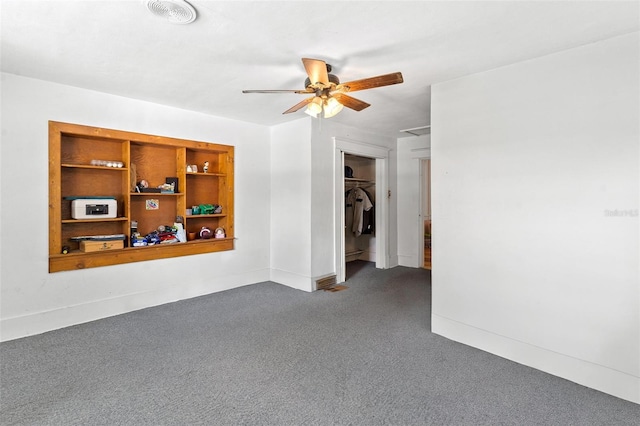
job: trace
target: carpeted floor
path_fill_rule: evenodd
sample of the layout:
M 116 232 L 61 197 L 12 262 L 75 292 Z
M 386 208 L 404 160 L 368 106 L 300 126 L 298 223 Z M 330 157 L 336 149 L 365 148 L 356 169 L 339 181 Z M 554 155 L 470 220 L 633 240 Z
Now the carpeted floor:
M 8 425 L 493 425 L 639 425 L 639 406 L 446 339 L 430 333 L 430 271 L 400 267 L 381 271 L 366 262 L 350 263 L 346 290 L 335 292 L 306 293 L 273 283 L 263 283 L 140 311 L 1 344 L 0 424 Z

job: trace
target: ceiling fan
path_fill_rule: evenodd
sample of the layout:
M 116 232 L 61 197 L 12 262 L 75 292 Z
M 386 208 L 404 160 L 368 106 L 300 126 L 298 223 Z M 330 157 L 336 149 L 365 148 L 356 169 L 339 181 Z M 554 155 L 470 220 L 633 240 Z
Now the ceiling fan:
M 332 66 L 319 59 L 301 58 L 308 76 L 304 84 L 306 89 L 298 90 L 243 90 L 242 93 L 285 93 L 308 94 L 312 95 L 287 110 L 283 114 L 293 113 L 306 106 L 306 113 L 316 118 L 323 111 L 324 117 L 329 118 L 340 112 L 344 106 L 359 112 L 371 105 L 348 95 L 346 93 L 403 83 L 403 75 L 399 72 L 342 83 L 339 81 L 338 77 L 331 73 Z

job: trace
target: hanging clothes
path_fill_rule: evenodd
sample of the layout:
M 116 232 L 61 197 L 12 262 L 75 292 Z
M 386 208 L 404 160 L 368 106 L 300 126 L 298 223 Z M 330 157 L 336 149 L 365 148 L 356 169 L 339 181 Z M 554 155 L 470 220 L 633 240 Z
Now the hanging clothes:
M 345 224 L 348 230 L 350 230 L 357 237 L 363 233 L 364 217 L 364 212 L 373 209 L 373 204 L 365 191 L 360 188 L 353 188 L 346 193 L 346 197 L 345 204 L 346 208 L 345 217 Z
M 370 209 L 363 212 L 363 217 L 362 234 L 374 234 L 375 228 L 375 204 Z M 369 192 L 363 189 L 363 190 L 370 200 L 374 199 Z
M 351 230 L 353 225 L 354 207 L 353 201 L 351 195 L 352 191 L 351 189 L 345 192 L 345 228 L 348 232 L 352 232 Z

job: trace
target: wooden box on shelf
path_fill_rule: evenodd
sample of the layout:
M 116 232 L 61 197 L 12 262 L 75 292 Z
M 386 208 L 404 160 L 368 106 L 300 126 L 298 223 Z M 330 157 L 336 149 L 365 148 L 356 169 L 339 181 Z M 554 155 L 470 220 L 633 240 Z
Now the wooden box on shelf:
M 233 180 L 234 176 L 234 146 L 164 137 L 50 121 L 49 127 L 49 271 L 53 272 L 228 250 L 233 250 L 234 230 Z M 171 225 L 182 215 L 187 233 L 197 232 L 204 227 L 212 229 L 224 227 L 226 238 L 201 240 L 171 244 L 159 244 L 142 247 L 125 247 L 91 252 L 83 250 L 76 236 L 126 235 L 126 241 L 130 241 L 132 222 L 137 222 L 137 231 L 143 235 L 150 233 L 162 225 Z M 116 200 L 117 210 L 116 217 L 103 218 L 73 219 L 70 199 L 106 197 Z M 198 204 L 214 204 L 223 206 L 223 214 L 185 216 L 186 209 Z M 136 192 L 136 185 L 142 180 L 148 182 L 150 188 L 156 188 L 169 181 L 178 183 L 173 192 Z M 198 172 L 189 172 L 192 164 L 197 166 Z M 203 171 L 207 161 L 207 173 Z
M 124 242 L 121 240 L 113 240 L 111 241 L 80 241 L 80 250 L 83 252 L 91 252 L 102 251 L 107 250 L 120 249 L 124 248 Z

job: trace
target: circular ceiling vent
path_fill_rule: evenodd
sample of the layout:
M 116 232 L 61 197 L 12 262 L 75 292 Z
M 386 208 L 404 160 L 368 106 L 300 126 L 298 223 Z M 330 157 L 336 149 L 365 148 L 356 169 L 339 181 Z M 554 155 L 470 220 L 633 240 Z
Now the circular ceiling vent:
M 193 22 L 197 16 L 196 11 L 190 4 L 183 0 L 146 0 L 146 5 L 149 11 L 156 15 L 167 19 L 169 22 L 177 24 L 187 24 Z

